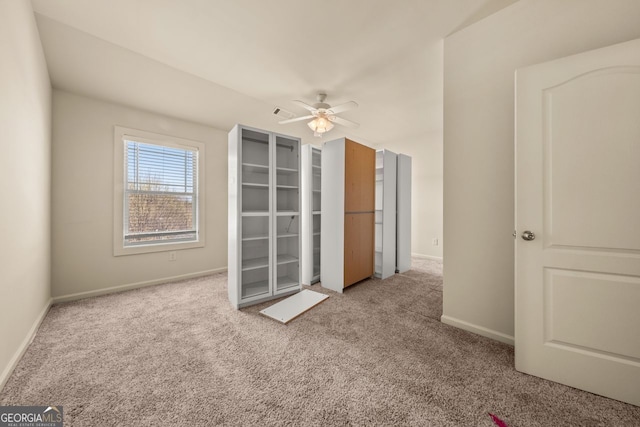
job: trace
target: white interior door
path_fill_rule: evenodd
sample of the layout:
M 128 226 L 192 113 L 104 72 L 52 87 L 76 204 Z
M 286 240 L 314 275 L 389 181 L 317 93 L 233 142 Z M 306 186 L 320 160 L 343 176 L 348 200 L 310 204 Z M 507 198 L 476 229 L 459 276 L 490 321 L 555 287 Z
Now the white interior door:
M 518 70 L 516 77 L 516 224 L 515 353 L 517 370 L 640 406 L 640 39 L 617 45 Z M 522 237 L 526 230 L 535 234 L 535 240 L 526 240 Z

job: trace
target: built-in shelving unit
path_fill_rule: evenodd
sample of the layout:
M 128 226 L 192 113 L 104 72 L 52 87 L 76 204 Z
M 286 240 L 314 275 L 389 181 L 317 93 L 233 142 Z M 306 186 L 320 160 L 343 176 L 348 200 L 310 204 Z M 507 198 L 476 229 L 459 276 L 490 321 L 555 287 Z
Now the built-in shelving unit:
M 234 307 L 238 308 L 294 292 L 300 291 L 300 139 L 298 139 L 240 125 L 236 125 L 229 134 L 229 185 L 228 248 L 229 298 Z
M 301 210 L 302 218 L 302 283 L 308 285 L 318 282 L 320 279 L 320 258 L 321 204 L 321 162 L 322 152 L 320 148 L 310 145 L 304 145 L 302 149 L 302 206 Z
M 375 276 L 384 279 L 394 275 L 396 268 L 396 179 L 397 155 L 389 150 L 377 150 L 376 155 L 375 209 Z

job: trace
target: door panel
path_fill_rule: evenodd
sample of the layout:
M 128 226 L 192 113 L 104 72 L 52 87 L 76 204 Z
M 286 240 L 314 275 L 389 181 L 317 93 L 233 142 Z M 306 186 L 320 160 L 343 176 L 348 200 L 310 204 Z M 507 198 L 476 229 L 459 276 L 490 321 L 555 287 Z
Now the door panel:
M 640 340 L 635 326 L 640 325 L 640 311 L 636 306 L 640 284 L 640 278 L 636 277 L 557 269 L 545 269 L 545 315 L 544 320 L 545 334 L 544 341 L 581 348 L 586 351 L 607 354 L 611 357 L 640 362 Z M 613 313 L 608 307 L 617 307 Z
M 358 214 L 345 214 L 345 235 L 344 268 L 344 288 L 364 279 L 371 277 L 374 273 L 374 213 L 362 213 Z
M 640 198 L 631 196 L 624 190 L 632 183 L 640 184 L 640 146 L 637 142 L 640 134 L 640 74 L 637 68 L 627 67 L 614 67 L 585 74 L 552 88 L 545 90 L 544 125 L 547 130 L 545 140 L 548 165 L 546 180 L 548 187 L 545 203 L 549 216 L 545 224 L 545 233 L 549 245 L 553 245 L 640 250 L 640 227 L 633 227 L 640 217 Z
M 640 284 L 640 39 L 518 70 L 516 77 L 516 231 L 515 323 L 516 369 L 521 371 L 630 403 L 640 405 Z M 534 240 L 526 241 L 520 237 L 526 229 L 537 235 Z
M 375 150 L 347 139 L 345 142 L 345 212 L 349 213 L 354 212 L 373 212 L 375 209 Z

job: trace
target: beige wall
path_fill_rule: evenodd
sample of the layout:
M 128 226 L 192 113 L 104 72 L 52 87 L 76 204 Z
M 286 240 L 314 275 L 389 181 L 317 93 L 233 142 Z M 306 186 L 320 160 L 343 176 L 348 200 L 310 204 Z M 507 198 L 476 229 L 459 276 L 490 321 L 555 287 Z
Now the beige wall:
M 50 176 L 51 87 L 30 1 L 0 0 L 0 151 L 0 233 L 1 237 L 0 256 L 0 389 L 4 383 L 48 308 L 50 299 Z
M 375 149 L 387 149 L 393 152 L 406 154 L 412 157 L 412 254 L 416 256 L 442 259 L 443 253 L 443 110 L 443 43 L 439 42 L 428 49 L 433 49 L 434 55 L 429 55 L 429 59 L 439 58 L 427 64 L 428 75 L 418 78 L 437 82 L 439 89 L 434 91 L 428 91 L 418 85 L 416 90 L 423 90 L 428 103 L 432 107 L 429 112 L 430 122 L 440 123 L 438 127 L 434 127 L 424 134 L 409 139 L 391 140 L 375 145 Z M 438 239 L 438 246 L 433 245 L 433 238 Z
M 227 133 L 213 128 L 85 97 L 55 89 L 53 96 L 52 210 L 52 294 L 56 301 L 71 297 L 96 295 L 116 287 L 125 288 L 227 268 Z M 177 251 L 177 261 L 170 261 L 167 252 L 113 257 L 114 125 L 204 142 L 206 146 L 205 172 L 206 190 L 205 223 L 206 247 Z
M 442 130 L 436 130 L 417 140 L 393 141 L 375 146 L 376 149 L 387 149 L 395 153 L 401 153 L 412 156 L 412 254 L 419 257 L 442 258 L 443 238 L 443 189 Z M 438 238 L 438 247 L 431 244 L 434 238 Z
M 521 0 L 513 5 L 445 39 L 444 75 L 444 234 L 446 238 L 443 321 L 508 342 L 512 341 L 514 332 L 513 251 L 514 203 L 514 151 L 513 146 L 514 124 L 514 72 L 518 68 L 640 37 L 640 0 Z

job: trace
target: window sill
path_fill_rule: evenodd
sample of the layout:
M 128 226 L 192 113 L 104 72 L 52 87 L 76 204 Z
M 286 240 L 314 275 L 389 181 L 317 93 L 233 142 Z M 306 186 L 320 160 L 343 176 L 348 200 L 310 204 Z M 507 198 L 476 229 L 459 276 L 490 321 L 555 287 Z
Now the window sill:
M 145 245 L 140 245 L 124 247 L 118 245 L 114 245 L 114 251 L 113 255 L 116 257 L 120 256 L 135 255 L 160 252 L 164 252 L 196 248 L 203 248 L 205 245 L 204 241 L 196 241 L 192 242 L 183 242 L 161 243 L 156 243 Z

